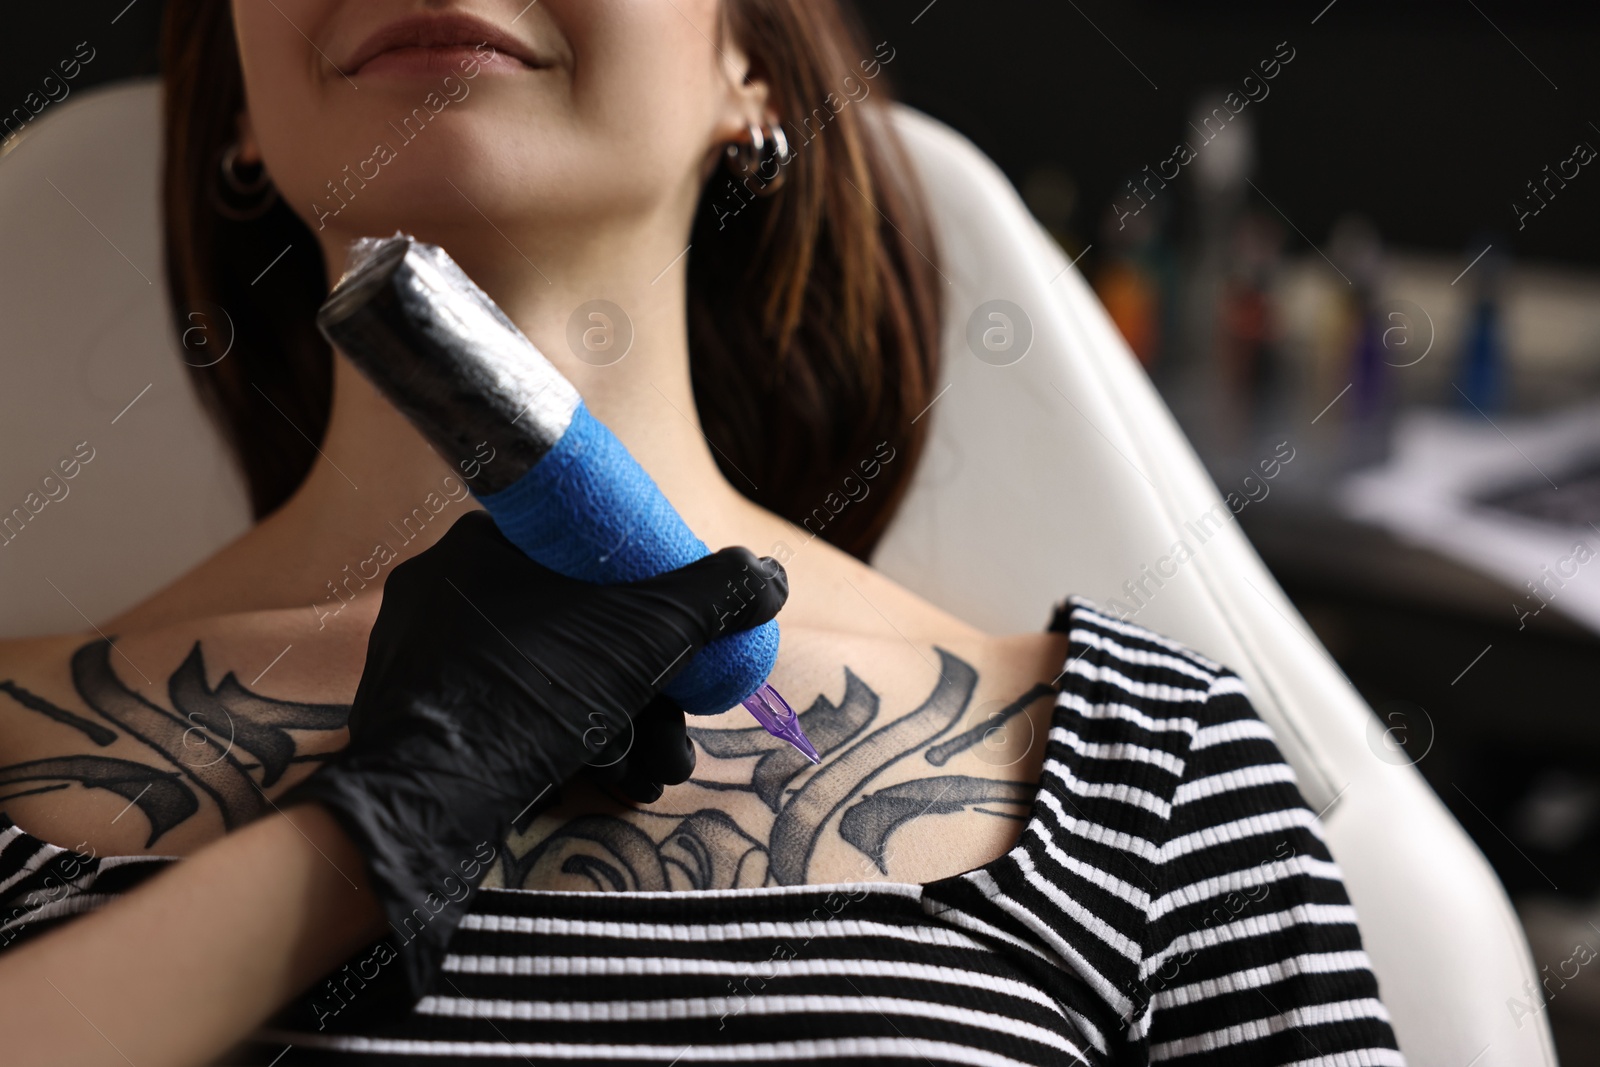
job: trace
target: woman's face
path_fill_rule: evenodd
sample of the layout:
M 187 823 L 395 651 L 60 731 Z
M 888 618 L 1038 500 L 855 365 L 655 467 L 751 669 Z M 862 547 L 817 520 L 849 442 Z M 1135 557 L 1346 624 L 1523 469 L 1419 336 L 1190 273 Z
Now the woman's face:
M 746 79 L 747 57 L 718 31 L 719 0 L 232 0 L 248 108 L 240 152 L 247 160 L 259 153 L 281 195 L 329 248 L 330 238 L 406 229 L 421 236 L 490 221 L 507 236 L 559 241 L 564 228 L 591 231 L 597 222 L 687 227 L 701 186 L 719 149 L 762 115 L 765 87 Z

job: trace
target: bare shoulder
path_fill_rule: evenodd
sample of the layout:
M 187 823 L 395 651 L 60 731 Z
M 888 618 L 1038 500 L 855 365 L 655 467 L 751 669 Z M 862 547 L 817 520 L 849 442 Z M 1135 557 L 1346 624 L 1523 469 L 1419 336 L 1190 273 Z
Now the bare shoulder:
M 370 620 L 353 611 L 325 621 L 304 610 L 272 610 L 220 615 L 130 633 L 68 633 L 0 642 L 0 810 L 36 837 L 98 854 L 185 854 L 251 818 L 345 742 L 344 722 L 361 672 Z

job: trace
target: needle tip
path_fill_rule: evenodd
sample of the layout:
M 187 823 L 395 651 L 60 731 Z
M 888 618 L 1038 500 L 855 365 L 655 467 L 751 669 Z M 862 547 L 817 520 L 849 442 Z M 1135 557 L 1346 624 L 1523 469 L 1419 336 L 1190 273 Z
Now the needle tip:
M 764 684 L 741 703 L 751 713 L 768 733 L 789 743 L 814 764 L 820 763 L 819 755 L 802 730 L 795 712 L 770 684 Z

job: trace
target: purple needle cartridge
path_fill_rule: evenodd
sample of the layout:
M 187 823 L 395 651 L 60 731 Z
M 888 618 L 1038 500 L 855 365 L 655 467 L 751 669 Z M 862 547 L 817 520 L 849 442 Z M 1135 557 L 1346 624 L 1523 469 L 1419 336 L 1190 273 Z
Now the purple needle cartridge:
M 815 764 L 820 762 L 819 755 L 802 731 L 796 714 L 778 692 L 769 684 L 764 684 L 741 702 L 769 734 L 787 741 Z

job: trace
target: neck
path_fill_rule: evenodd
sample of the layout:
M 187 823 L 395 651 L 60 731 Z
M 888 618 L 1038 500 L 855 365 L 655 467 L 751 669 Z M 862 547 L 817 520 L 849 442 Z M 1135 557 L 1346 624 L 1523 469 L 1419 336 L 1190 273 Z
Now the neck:
M 779 539 L 796 545 L 794 527 L 747 500 L 724 476 L 700 427 L 690 380 L 686 317 L 686 257 L 657 240 L 647 254 L 609 255 L 604 240 L 588 240 L 581 255 L 557 255 L 547 242 L 532 259 L 492 233 L 504 252 L 445 235 L 432 234 L 425 238 L 444 247 L 581 393 L 593 414 L 608 426 L 644 467 L 688 524 L 712 548 L 741 543 L 763 554 Z M 336 355 L 331 419 L 320 452 L 300 489 L 268 522 L 277 544 L 296 544 L 296 564 L 281 593 L 293 603 L 324 597 L 345 566 L 371 557 L 375 544 L 386 543 L 402 558 L 428 546 L 471 504 L 457 474 L 343 355 Z M 587 327 L 633 333 L 626 355 L 615 363 L 569 344 L 569 321 L 575 309 L 598 296 L 621 309 L 626 320 Z M 343 264 L 343 238 L 329 237 L 329 264 Z M 437 521 L 420 521 L 437 510 Z
M 875 634 L 900 641 L 971 630 L 847 555 L 747 499 L 722 473 L 700 426 L 691 386 L 687 338 L 685 241 L 673 227 L 644 228 L 667 237 L 585 235 L 564 244 L 516 229 L 507 233 L 447 232 L 437 227 L 412 229 L 417 239 L 442 246 L 577 388 L 592 412 L 618 436 L 694 532 L 714 550 L 735 544 L 782 558 L 790 576 L 791 595 L 782 615 L 786 624 Z M 431 546 L 466 510 L 476 506 L 456 472 L 344 357 L 336 354 L 330 423 L 306 480 L 283 506 L 186 576 L 105 625 L 114 630 L 147 629 L 208 615 L 277 609 L 305 610 L 312 630 L 325 610 L 373 612 L 382 598 L 370 595 L 400 561 Z M 567 345 L 568 321 L 575 309 L 598 297 L 624 309 L 634 337 L 625 357 L 604 367 L 579 359 Z M 330 230 L 323 241 L 331 278 L 342 272 L 349 235 Z

